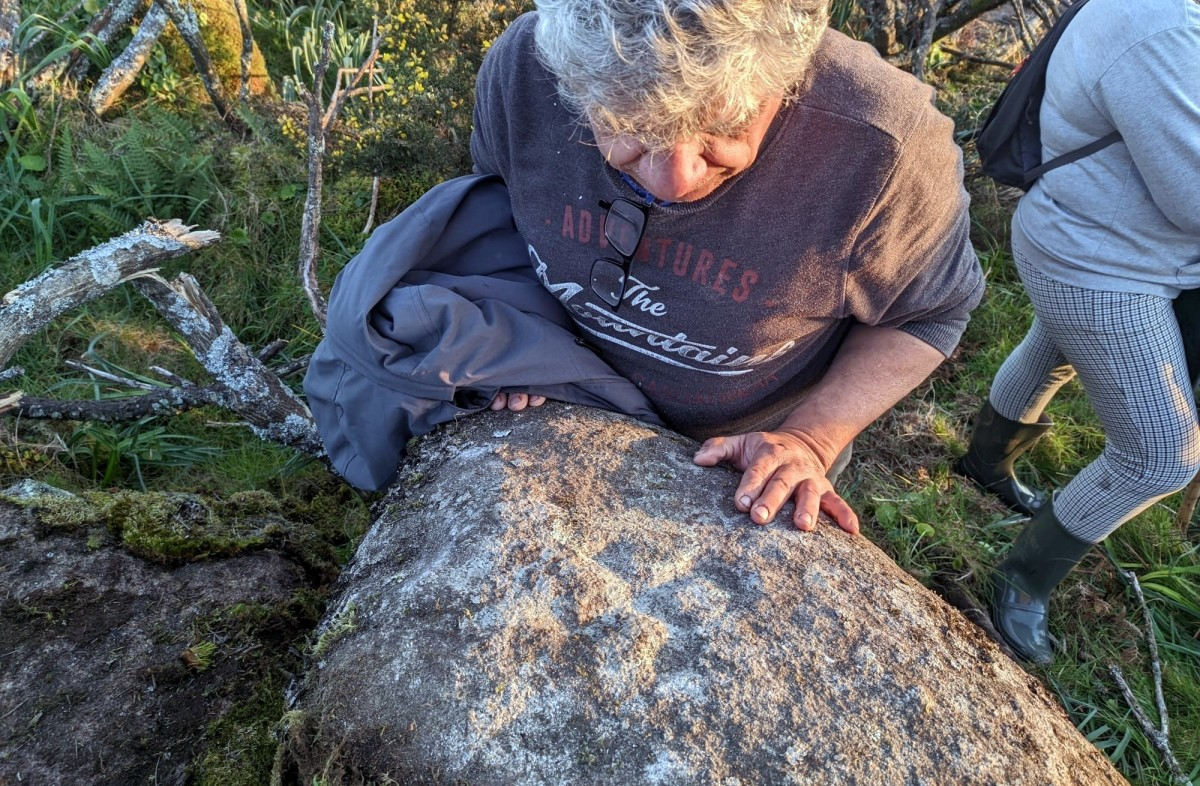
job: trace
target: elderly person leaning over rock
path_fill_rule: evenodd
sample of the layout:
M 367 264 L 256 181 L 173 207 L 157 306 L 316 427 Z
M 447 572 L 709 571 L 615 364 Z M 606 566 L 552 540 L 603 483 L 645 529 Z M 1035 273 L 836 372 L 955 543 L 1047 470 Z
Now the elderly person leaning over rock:
M 509 188 L 515 220 L 541 283 L 561 300 L 583 335 L 609 365 L 639 386 L 671 427 L 705 441 L 693 460 L 704 467 L 727 461 L 745 472 L 733 501 L 757 523 L 771 522 L 787 501 L 795 501 L 794 525 L 811 531 L 821 509 L 847 531 L 858 531 L 857 516 L 832 486 L 856 435 L 927 377 L 955 347 L 983 290 L 983 276 L 968 237 L 968 203 L 952 123 L 933 108 L 931 89 L 884 62 L 873 49 L 827 28 L 826 0 L 542 0 L 496 40 L 479 73 L 472 154 L 477 170 L 500 175 Z M 496 396 L 492 408 L 521 409 L 544 399 L 518 393 Z

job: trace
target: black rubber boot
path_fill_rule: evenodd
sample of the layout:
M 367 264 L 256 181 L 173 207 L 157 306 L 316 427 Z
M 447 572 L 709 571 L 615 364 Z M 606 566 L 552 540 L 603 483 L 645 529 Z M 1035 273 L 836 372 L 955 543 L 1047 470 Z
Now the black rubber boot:
M 1084 556 L 1093 544 L 1081 541 L 1064 529 L 1057 519 L 1051 499 L 1042 506 L 1018 536 L 1006 558 L 998 565 L 993 581 L 991 616 L 995 628 L 1021 659 L 1040 664 L 1049 663 L 1054 655 L 1046 622 L 1050 593 Z
M 998 496 L 1008 507 L 1031 517 L 1045 500 L 1045 495 L 1024 485 L 1016 478 L 1013 467 L 1015 460 L 1029 449 L 1052 427 L 1052 423 L 1043 415 L 1039 423 L 1027 424 L 1007 419 L 996 412 L 989 401 L 985 403 L 975 419 L 968 451 L 956 464 L 956 471 L 972 480 L 983 491 Z

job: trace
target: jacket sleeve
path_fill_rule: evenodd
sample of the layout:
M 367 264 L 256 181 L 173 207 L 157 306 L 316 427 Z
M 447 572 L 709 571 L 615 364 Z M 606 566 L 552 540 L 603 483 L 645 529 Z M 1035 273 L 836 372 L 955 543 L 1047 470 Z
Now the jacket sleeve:
M 428 433 L 439 424 L 486 409 L 492 397 L 485 392 L 462 391 L 453 402 L 425 397 L 404 391 L 403 380 L 397 378 L 395 386 L 385 385 L 342 361 L 330 342 L 321 342 L 311 360 L 303 383 L 308 403 L 334 470 L 356 487 L 368 491 L 381 490 L 391 483 L 411 438 Z

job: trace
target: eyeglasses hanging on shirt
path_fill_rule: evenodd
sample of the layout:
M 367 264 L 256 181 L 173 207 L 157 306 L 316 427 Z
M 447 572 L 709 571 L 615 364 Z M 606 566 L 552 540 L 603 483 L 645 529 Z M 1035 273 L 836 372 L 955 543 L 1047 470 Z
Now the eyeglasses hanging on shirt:
M 591 272 L 591 285 L 593 292 L 616 311 L 619 307 L 626 290 L 634 256 L 645 231 L 649 211 L 648 206 L 638 204 L 621 196 L 612 201 L 600 200 L 600 206 L 606 210 L 604 225 L 604 235 L 611 249 L 621 256 L 620 260 L 604 257 L 594 260 Z

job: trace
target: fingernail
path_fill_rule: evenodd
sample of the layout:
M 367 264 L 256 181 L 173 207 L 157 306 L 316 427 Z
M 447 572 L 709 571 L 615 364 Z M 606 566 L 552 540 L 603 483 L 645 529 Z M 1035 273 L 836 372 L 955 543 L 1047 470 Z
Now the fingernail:
M 764 519 L 768 519 L 770 515 L 769 509 L 764 505 L 759 505 L 753 511 L 758 514 L 760 518 Z
M 812 518 L 809 514 L 805 513 L 800 516 L 799 521 L 799 527 L 804 530 L 809 529 L 812 525 Z
M 740 504 L 745 507 L 749 507 L 752 501 L 750 497 L 748 495 L 740 497 Z

